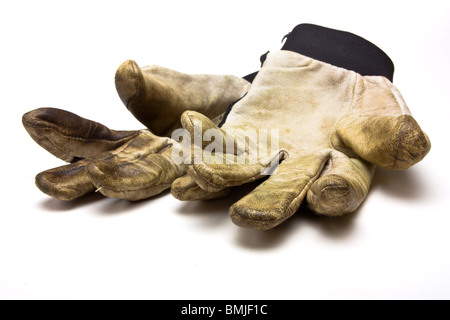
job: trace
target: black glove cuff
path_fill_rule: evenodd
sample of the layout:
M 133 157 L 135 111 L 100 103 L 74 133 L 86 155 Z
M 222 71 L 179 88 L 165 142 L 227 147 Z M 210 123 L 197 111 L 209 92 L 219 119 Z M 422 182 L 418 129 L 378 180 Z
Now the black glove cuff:
M 287 50 L 296 52 L 314 59 L 356 72 L 364 76 L 384 76 L 393 82 L 394 64 L 388 55 L 375 45 L 359 36 L 351 33 L 332 29 L 312 24 L 300 24 L 295 27 L 292 32 L 285 36 L 286 40 L 281 50 Z

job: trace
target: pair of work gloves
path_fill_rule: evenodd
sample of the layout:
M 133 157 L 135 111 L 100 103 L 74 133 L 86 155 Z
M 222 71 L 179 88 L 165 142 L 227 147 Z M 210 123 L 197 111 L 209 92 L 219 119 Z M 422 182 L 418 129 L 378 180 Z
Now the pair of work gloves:
M 227 195 L 232 187 L 266 178 L 258 187 L 232 206 L 230 212 L 231 220 L 239 226 L 266 230 L 277 226 L 295 213 L 305 197 L 310 208 L 318 214 L 336 216 L 355 211 L 367 195 L 376 166 L 388 169 L 406 169 L 423 159 L 430 149 L 429 139 L 411 115 L 400 93 L 392 84 L 394 66 L 388 56 L 375 45 L 353 34 L 308 24 L 300 24 L 288 35 L 281 50 L 269 53 L 260 58 L 263 64 L 257 73 L 244 77 L 208 75 L 188 75 L 156 66 L 140 68 L 132 61 L 125 62 L 116 73 L 116 87 L 121 99 L 134 116 L 149 129 L 134 131 L 116 131 L 66 111 L 48 108 L 34 110 L 24 115 L 22 123 L 35 141 L 54 155 L 71 164 L 37 174 L 36 184 L 45 193 L 60 200 L 71 200 L 96 190 L 108 197 L 131 200 L 139 200 L 153 196 L 171 187 L 172 193 L 179 200 L 197 200 L 219 198 Z M 170 135 L 181 126 L 188 135 L 180 140 Z

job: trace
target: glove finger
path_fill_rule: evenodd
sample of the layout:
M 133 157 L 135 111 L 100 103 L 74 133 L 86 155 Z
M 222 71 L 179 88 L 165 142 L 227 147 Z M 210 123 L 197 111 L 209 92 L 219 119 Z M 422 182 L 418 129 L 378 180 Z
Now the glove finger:
M 75 163 L 66 165 L 39 173 L 36 177 L 36 185 L 41 191 L 50 196 L 57 199 L 67 201 L 73 200 L 91 192 L 95 191 L 95 187 L 88 178 L 86 170 L 89 161 L 85 160 L 81 160 Z
M 172 182 L 185 172 L 171 160 L 171 149 L 168 144 L 168 139 L 155 136 L 147 131 L 143 131 L 141 135 L 135 139 L 119 152 L 101 161 L 93 161 L 88 167 L 88 174 L 93 184 L 97 187 L 98 191 L 108 197 L 133 201 L 144 199 L 156 195 L 169 188 Z
M 263 230 L 267 230 L 275 227 L 293 215 L 298 209 L 310 186 L 319 176 L 330 155 L 330 149 L 312 154 L 301 154 L 292 159 L 292 157 L 281 163 L 276 172 L 260 185 L 253 191 L 233 205 L 230 209 L 230 215 L 233 222 L 237 225 L 243 227 Z
M 336 128 L 336 133 L 341 143 L 355 151 L 361 158 L 385 169 L 405 169 L 422 160 L 429 151 L 431 146 L 429 139 L 412 116 L 400 92 L 392 84 L 383 77 L 365 77 L 363 94 L 359 100 L 340 121 Z
M 188 131 L 191 137 L 191 142 L 197 145 L 203 149 L 208 147 L 211 143 L 212 138 L 214 138 L 214 145 L 226 153 L 239 155 L 246 151 L 245 143 L 241 142 L 238 138 L 231 134 L 226 132 L 217 126 L 214 122 L 204 115 L 194 111 L 185 111 L 181 117 L 181 123 L 184 129 Z
M 387 169 L 406 169 L 423 159 L 429 151 L 431 147 L 429 139 L 412 116 L 408 115 L 390 116 L 383 116 L 373 115 L 371 116 L 348 116 L 343 119 L 338 127 L 337 134 L 344 144 L 352 149 L 362 158 L 380 167 Z
M 229 187 L 237 186 L 252 182 L 265 176 L 283 159 L 285 155 L 283 151 L 279 151 L 272 155 L 262 159 L 254 163 L 245 163 L 246 158 L 227 154 L 217 154 L 208 158 L 204 158 L 204 162 L 187 166 L 186 171 L 193 180 L 204 190 L 210 192 L 217 192 L 225 189 Z
M 232 135 L 219 128 L 208 118 L 196 112 L 190 111 L 186 111 L 182 116 L 181 121 L 183 126 L 190 134 L 193 144 L 191 150 L 191 164 L 187 166 L 186 171 L 199 187 L 208 192 L 218 192 L 232 186 L 236 186 L 251 182 L 262 177 L 285 156 L 285 152 L 278 150 L 268 156 L 261 159 L 254 158 L 249 152 L 244 139 L 240 139 L 239 136 Z M 208 140 L 214 136 L 214 143 L 212 144 Z M 211 144 L 214 150 L 207 151 Z M 206 135 L 209 139 L 203 139 Z
M 184 175 L 173 182 L 171 188 L 171 192 L 174 197 L 179 200 L 184 201 L 204 200 L 208 200 L 220 198 L 225 197 L 230 193 L 231 189 L 227 188 L 217 192 L 208 192 L 204 190 L 196 184 L 194 180 L 188 175 Z
M 119 131 L 111 130 L 99 123 L 85 119 L 67 111 L 53 108 L 40 108 L 24 114 L 22 121 L 25 128 L 32 138 L 42 147 L 57 157 L 68 162 L 72 162 L 76 158 L 96 159 L 100 157 L 102 153 L 112 151 L 125 143 L 137 135 L 137 131 Z
M 243 96 L 251 84 L 242 78 L 228 75 L 189 75 L 154 65 L 141 68 L 133 61 L 128 60 L 119 67 L 115 76 L 116 89 L 121 99 L 131 113 L 142 123 L 153 132 L 159 135 L 169 136 L 175 129 L 180 127 L 180 116 L 186 110 L 199 110 L 208 117 L 212 119 L 225 112 L 229 105 Z
M 363 160 L 355 158 L 350 158 L 339 152 L 333 151 L 327 166 L 323 171 L 319 179 L 314 182 L 307 194 L 307 201 L 311 209 L 316 213 L 329 216 L 338 216 L 355 211 L 360 205 L 367 195 L 373 175 L 375 170 L 375 166 Z

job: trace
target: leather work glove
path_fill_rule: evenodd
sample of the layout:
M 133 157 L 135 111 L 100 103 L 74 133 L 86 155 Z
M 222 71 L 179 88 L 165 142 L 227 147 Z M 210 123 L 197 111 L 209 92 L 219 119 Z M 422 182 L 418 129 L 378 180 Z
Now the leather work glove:
M 212 119 L 213 123 L 218 123 L 229 105 L 243 96 L 248 89 L 257 72 L 247 75 L 242 79 L 232 76 L 198 75 L 188 75 L 157 66 L 152 66 L 140 68 L 135 62 L 129 60 L 122 64 L 116 72 L 115 81 L 119 96 L 128 109 L 148 130 L 122 131 L 111 130 L 101 124 L 85 119 L 66 111 L 49 108 L 37 109 L 24 115 L 23 122 L 26 129 L 35 141 L 49 152 L 71 164 L 45 171 L 36 176 L 36 185 L 45 193 L 60 200 L 72 200 L 96 190 L 109 197 L 130 200 L 139 200 L 153 196 L 168 188 L 174 179 L 186 173 L 184 169 L 170 160 L 172 140 L 163 137 L 169 137 L 174 129 L 181 127 L 180 116 L 185 110 L 195 110 Z M 225 195 L 226 191 L 215 194 L 204 191 L 195 184 L 191 183 L 190 194 L 202 199 L 210 199 Z M 285 46 L 289 46 L 290 50 L 297 51 L 303 43 L 298 41 L 298 26 L 286 38 Z M 265 60 L 266 54 L 261 56 L 261 63 Z
M 196 110 L 218 123 L 229 105 L 243 96 L 250 86 L 249 82 L 239 77 L 215 75 L 188 75 L 157 66 L 151 66 L 140 69 L 134 61 L 127 61 L 119 67 L 116 73 L 115 80 L 117 90 L 121 99 L 130 111 L 146 126 L 149 130 L 121 131 L 111 130 L 99 123 L 82 118 L 70 112 L 51 108 L 43 108 L 30 111 L 23 116 L 23 125 L 34 140 L 46 150 L 70 164 L 42 172 L 36 176 L 36 184 L 40 190 L 48 195 L 61 200 L 72 200 L 96 190 L 108 197 L 131 200 L 138 200 L 150 197 L 170 188 L 172 181 L 184 174 L 184 169 L 170 160 L 172 141 L 169 137 L 173 130 L 180 127 L 180 115 L 187 110 Z M 206 199 L 210 195 L 203 195 Z
M 320 33 L 312 42 L 307 42 L 302 50 L 306 55 L 284 50 L 269 53 L 263 66 L 254 80 L 248 93 L 232 107 L 221 128 L 202 115 L 194 111 L 186 111 L 182 116 L 181 122 L 194 141 L 191 147 L 183 150 L 188 156 L 187 172 L 189 176 L 178 179 L 172 184 L 172 195 L 181 200 L 201 200 L 201 195 L 191 191 L 196 187 L 212 193 L 219 192 L 271 175 L 253 191 L 229 208 L 232 222 L 243 227 L 266 230 L 275 227 L 293 215 L 305 197 L 312 210 L 318 214 L 336 216 L 355 211 L 366 197 L 376 166 L 388 169 L 406 169 L 423 159 L 430 149 L 430 141 L 413 118 L 400 93 L 392 84 L 393 64 L 384 52 L 366 40 L 349 33 L 308 25 L 305 32 Z M 268 131 L 278 129 L 279 139 L 269 139 L 267 144 L 261 143 L 264 130 Z M 195 142 L 197 137 L 208 138 Z

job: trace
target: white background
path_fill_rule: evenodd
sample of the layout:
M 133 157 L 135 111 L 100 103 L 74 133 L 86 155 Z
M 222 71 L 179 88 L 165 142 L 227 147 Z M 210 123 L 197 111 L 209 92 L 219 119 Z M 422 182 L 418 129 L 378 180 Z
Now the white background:
M 450 298 L 450 228 L 448 155 L 450 94 L 450 1 L 243 1 L 209 1 L 76 1 L 2 1 L 0 5 L 1 65 L 0 81 L 2 120 L 0 243 L 0 299 L 30 298 L 261 299 L 345 298 L 378 299 Z M 137 129 L 142 127 L 123 106 L 115 91 L 114 72 L 124 60 L 133 59 L 141 65 L 156 64 L 189 73 L 245 74 L 258 70 L 260 54 L 279 48 L 282 36 L 303 21 L 356 33 L 375 43 L 388 53 L 396 65 L 395 84 L 400 89 L 415 117 L 432 140 L 432 150 L 423 162 L 404 172 L 378 171 L 368 198 L 356 213 L 337 219 L 327 219 L 302 211 L 279 228 L 266 232 L 241 229 L 229 222 L 228 207 L 250 189 L 240 190 L 227 199 L 195 203 L 178 202 L 167 192 L 153 199 L 134 203 L 104 198 L 96 193 L 68 204 L 47 197 L 34 186 L 34 177 L 39 171 L 63 164 L 32 141 L 21 125 L 21 114 L 38 107 L 62 108 L 117 129 Z

